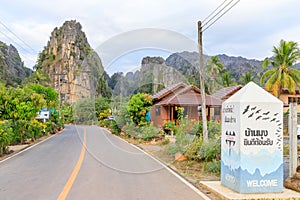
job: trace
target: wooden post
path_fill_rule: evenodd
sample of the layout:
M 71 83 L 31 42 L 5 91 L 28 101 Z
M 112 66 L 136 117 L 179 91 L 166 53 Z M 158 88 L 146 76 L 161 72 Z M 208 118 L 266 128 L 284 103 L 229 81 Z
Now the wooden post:
M 297 151 L 297 103 L 290 103 L 289 125 L 289 131 L 290 143 L 289 160 L 290 164 L 289 169 L 289 176 L 291 177 L 296 173 L 296 169 L 298 164 Z
M 201 96 L 202 106 L 201 104 L 202 118 L 203 140 L 204 142 L 208 142 L 208 136 L 206 112 L 206 104 L 205 95 L 204 76 L 204 65 L 203 56 L 202 37 L 202 26 L 201 21 L 198 21 L 198 43 L 199 53 L 200 71 L 199 69 L 200 75 L 200 84 Z

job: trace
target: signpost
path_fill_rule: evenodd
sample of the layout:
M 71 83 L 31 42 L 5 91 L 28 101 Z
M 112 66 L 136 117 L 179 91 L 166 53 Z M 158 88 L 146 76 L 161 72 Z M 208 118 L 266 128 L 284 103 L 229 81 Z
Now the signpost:
M 221 184 L 240 193 L 257 193 L 282 192 L 283 188 L 283 124 L 283 103 L 275 97 L 254 83 L 250 82 L 230 98 L 222 104 L 222 127 L 221 160 Z
M 40 110 L 37 114 L 36 120 L 37 119 L 43 119 L 44 124 L 47 118 L 48 120 L 50 116 L 49 111 L 45 110 Z

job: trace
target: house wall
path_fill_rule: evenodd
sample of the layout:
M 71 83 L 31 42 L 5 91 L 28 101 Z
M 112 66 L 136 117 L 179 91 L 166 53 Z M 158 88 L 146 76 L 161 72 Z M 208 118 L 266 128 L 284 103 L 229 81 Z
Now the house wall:
M 160 115 L 157 115 L 156 111 L 157 107 L 156 106 L 158 105 L 153 105 L 150 111 L 150 115 L 151 121 L 152 121 L 154 126 L 162 126 L 164 123 L 164 121 L 169 119 L 168 111 L 168 107 L 164 106 L 159 106 L 160 108 Z
M 198 106 L 189 106 L 188 109 L 188 119 L 191 120 L 199 120 L 198 113 Z
M 279 97 L 280 100 L 284 102 L 285 105 L 288 105 L 289 103 L 288 99 L 290 98 L 288 97 L 300 98 L 300 97 L 299 93 L 298 95 L 286 94 L 281 94 Z M 300 113 L 300 101 L 298 100 L 297 108 L 297 112 Z M 283 110 L 285 112 L 287 112 L 289 109 L 289 107 L 284 107 Z

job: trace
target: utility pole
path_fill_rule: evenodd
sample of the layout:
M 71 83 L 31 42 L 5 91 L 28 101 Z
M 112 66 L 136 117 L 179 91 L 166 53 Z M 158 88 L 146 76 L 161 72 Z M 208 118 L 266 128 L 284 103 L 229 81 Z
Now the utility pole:
M 204 76 L 204 65 L 203 56 L 202 37 L 202 25 L 201 21 L 198 21 L 198 44 L 200 68 L 200 83 L 201 99 L 202 103 L 201 107 L 202 119 L 203 140 L 205 142 L 209 141 L 208 140 L 207 120 L 206 115 L 206 104 L 205 95 Z
M 297 103 L 293 103 L 295 102 L 291 103 L 290 104 L 289 124 L 289 128 L 290 146 L 289 156 L 290 160 L 289 175 L 291 177 L 296 173 L 296 169 L 298 165 L 297 148 Z

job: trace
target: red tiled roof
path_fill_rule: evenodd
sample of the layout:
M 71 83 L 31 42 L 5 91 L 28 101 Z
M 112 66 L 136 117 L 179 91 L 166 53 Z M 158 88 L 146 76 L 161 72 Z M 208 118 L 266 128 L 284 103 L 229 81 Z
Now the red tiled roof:
M 181 82 L 176 84 L 175 84 L 167 87 L 157 93 L 152 96 L 152 99 L 157 100 L 161 99 L 166 96 L 170 94 L 175 92 L 177 90 L 181 88 L 183 88 L 187 86 L 185 83 Z
M 200 89 L 195 86 L 191 85 L 192 86 L 186 86 L 185 88 L 181 88 L 180 90 L 175 93 L 170 93 L 169 95 L 165 96 L 165 98 L 160 101 L 157 105 L 196 105 L 202 105 L 200 90 Z M 205 96 L 207 106 L 220 106 L 222 102 L 218 99 L 206 94 L 206 98 Z
M 228 97 L 232 95 L 242 88 L 244 86 L 240 85 L 236 85 L 238 86 L 233 86 L 224 88 L 220 90 L 213 94 L 211 95 L 214 97 L 221 100 L 225 100 L 229 98 Z

